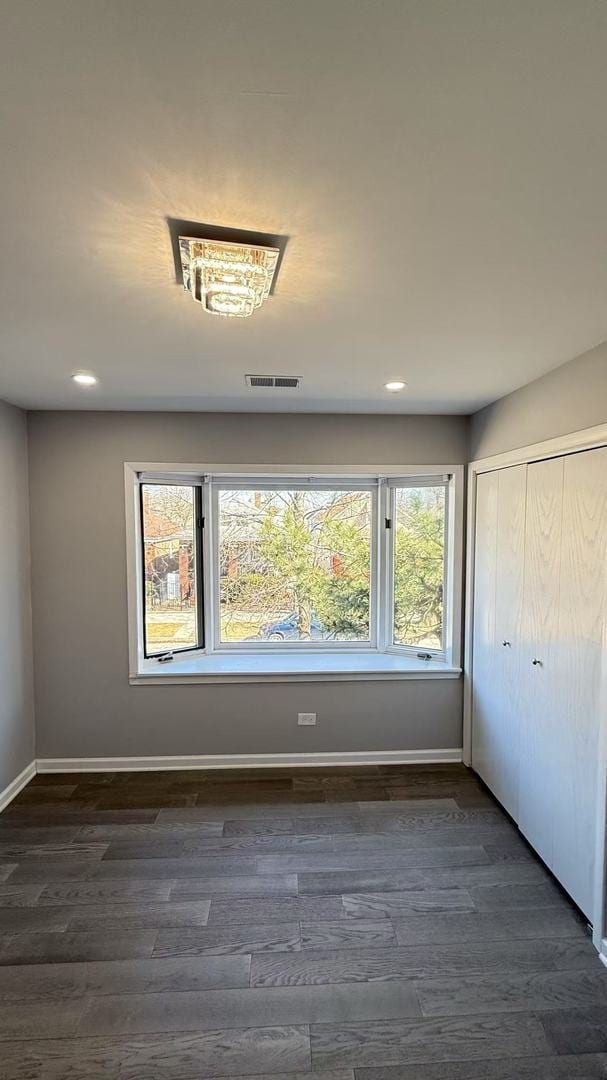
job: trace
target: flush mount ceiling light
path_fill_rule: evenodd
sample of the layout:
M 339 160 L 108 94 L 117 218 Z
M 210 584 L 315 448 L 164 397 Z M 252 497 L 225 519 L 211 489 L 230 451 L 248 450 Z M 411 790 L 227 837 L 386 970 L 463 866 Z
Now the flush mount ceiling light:
M 76 373 L 72 375 L 73 381 L 82 386 L 89 387 L 96 385 L 98 380 L 94 375 L 87 373 Z
M 393 380 L 384 384 L 384 389 L 390 392 L 395 393 L 400 391 L 406 388 L 406 382 L 399 380 Z
M 269 296 L 280 252 L 277 248 L 234 243 L 180 236 L 179 245 L 184 288 L 188 290 L 194 299 L 210 314 L 232 317 L 249 317 Z

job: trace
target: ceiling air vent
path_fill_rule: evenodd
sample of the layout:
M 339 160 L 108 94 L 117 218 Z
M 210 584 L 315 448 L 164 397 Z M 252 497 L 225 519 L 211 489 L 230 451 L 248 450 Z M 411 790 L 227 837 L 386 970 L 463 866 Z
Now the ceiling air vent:
M 303 379 L 299 376 L 259 375 L 247 374 L 245 378 L 246 385 L 250 388 L 269 389 L 298 389 Z

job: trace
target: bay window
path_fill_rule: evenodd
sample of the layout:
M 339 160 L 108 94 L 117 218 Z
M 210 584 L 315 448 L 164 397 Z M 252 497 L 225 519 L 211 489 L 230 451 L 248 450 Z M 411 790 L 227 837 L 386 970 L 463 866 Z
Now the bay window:
M 456 665 L 457 619 L 460 550 L 454 514 L 459 493 L 455 474 L 424 471 L 419 475 L 321 475 L 211 472 L 178 466 L 164 471 L 127 465 L 127 507 L 137 508 L 128 529 L 130 579 L 134 570 L 137 584 L 130 585 L 133 674 L 156 670 L 154 666 L 188 657 L 191 672 L 197 657 L 205 661 L 200 670 L 214 670 L 212 657 L 247 656 L 246 669 L 271 670 L 272 657 L 298 656 L 296 670 L 306 672 L 304 656 L 310 656 L 310 671 L 322 670 L 324 655 L 337 670 L 336 654 L 351 655 L 348 670 L 355 668 L 354 655 L 410 658 L 414 664 Z

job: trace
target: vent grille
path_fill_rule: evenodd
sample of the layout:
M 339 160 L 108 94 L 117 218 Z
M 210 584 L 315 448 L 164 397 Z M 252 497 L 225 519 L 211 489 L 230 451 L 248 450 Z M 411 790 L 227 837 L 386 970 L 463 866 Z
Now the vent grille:
M 249 374 L 244 377 L 248 388 L 273 389 L 298 389 L 301 383 L 302 378 L 298 376 L 266 375 L 253 375 Z

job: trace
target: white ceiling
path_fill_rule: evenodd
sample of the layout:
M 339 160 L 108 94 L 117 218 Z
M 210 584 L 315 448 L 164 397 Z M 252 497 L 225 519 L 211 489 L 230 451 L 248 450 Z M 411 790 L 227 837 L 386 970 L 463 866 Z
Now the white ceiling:
M 24 0 L 3 5 L 0 53 L 2 255 L 0 267 L 0 396 L 28 407 L 402 412 L 469 412 L 529 381 L 607 338 L 607 2 L 599 0 Z M 290 236 L 275 295 L 248 321 L 208 317 L 175 282 L 167 216 Z M 301 391 L 266 394 L 245 390 L 245 372 L 304 375 Z M 97 373 L 99 386 L 84 392 L 69 380 L 76 369 Z M 381 384 L 396 376 L 408 380 L 408 392 L 390 397 Z

